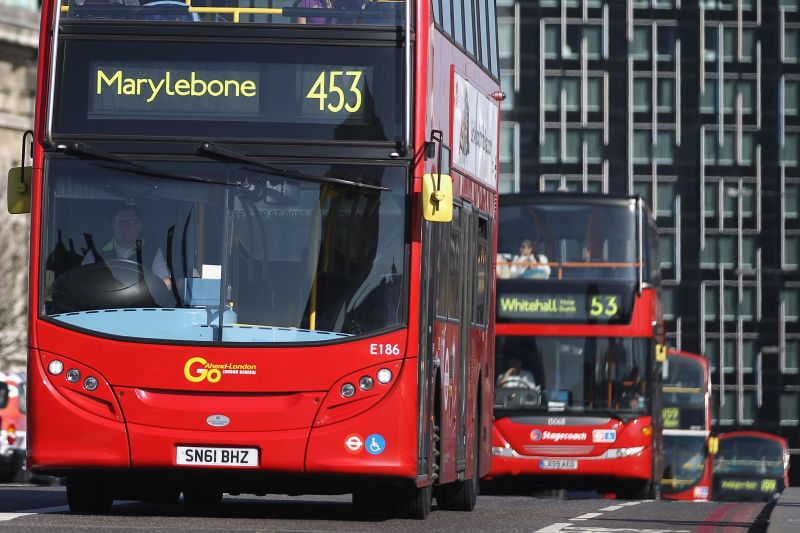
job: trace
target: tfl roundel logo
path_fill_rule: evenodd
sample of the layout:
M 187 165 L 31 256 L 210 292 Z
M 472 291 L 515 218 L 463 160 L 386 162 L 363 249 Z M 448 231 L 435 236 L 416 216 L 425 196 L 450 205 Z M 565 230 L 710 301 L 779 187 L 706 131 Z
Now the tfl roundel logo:
M 531 431 L 530 437 L 532 441 L 540 441 L 542 438 L 542 434 L 541 430 L 537 429 L 535 429 Z

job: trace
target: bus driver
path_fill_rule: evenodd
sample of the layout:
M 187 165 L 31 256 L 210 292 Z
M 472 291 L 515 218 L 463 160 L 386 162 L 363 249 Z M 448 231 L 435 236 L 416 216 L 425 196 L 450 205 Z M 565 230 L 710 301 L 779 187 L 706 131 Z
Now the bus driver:
M 120 259 L 137 261 L 137 250 L 142 256 L 142 262 L 152 270 L 158 277 L 162 279 L 167 287 L 172 287 L 167 263 L 161 250 L 155 244 L 151 245 L 140 236 L 143 225 L 137 209 L 131 205 L 124 205 L 116 209 L 112 220 L 113 224 L 113 238 L 105 244 L 98 253 L 99 258 L 95 257 L 95 252 L 90 249 L 84 257 L 81 264 L 85 265 L 108 259 Z

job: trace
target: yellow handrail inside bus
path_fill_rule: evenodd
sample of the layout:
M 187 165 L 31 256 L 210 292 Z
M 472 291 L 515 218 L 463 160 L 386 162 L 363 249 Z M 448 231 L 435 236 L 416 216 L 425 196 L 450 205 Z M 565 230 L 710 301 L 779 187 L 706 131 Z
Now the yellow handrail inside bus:
M 663 386 L 662 391 L 668 393 L 701 393 L 704 391 L 699 387 L 691 387 L 669 386 Z
M 185 0 L 189 13 L 233 14 L 233 23 L 240 23 L 240 14 L 251 15 L 284 15 L 284 8 L 266 8 L 244 7 L 202 7 L 192 6 L 191 0 Z M 406 0 L 370 0 L 370 3 L 404 3 Z M 69 12 L 70 6 L 62 4 L 61 9 L 62 12 Z
M 563 279 L 563 271 L 566 269 L 577 269 L 598 268 L 602 269 L 621 268 L 639 268 L 640 262 L 583 262 L 579 261 L 553 262 L 542 263 L 535 261 L 511 261 L 499 256 L 496 264 L 499 266 L 520 266 L 529 267 L 548 266 L 558 271 L 557 279 Z

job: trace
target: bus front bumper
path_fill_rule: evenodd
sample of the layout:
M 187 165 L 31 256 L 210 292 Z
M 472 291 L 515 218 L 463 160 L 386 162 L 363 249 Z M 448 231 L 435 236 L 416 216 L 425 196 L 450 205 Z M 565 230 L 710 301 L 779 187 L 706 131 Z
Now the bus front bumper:
M 521 455 L 509 446 L 494 446 L 492 450 L 492 465 L 488 478 L 523 475 L 551 476 L 600 476 L 623 479 L 636 479 L 647 480 L 651 479 L 652 461 L 651 448 L 643 446 L 628 448 L 612 448 L 598 456 L 567 457 L 563 456 L 531 456 Z

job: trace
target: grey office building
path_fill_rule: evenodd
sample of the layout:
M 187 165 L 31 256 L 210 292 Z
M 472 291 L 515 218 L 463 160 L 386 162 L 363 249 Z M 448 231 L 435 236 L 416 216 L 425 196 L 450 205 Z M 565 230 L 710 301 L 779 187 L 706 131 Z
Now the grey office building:
M 665 283 L 664 297 L 667 338 L 671 345 L 707 356 L 712 367 L 714 432 L 751 429 L 783 435 L 790 442 L 794 483 L 800 479 L 800 275 L 800 0 L 498 0 L 501 81 L 508 97 L 502 105 L 501 172 L 502 192 L 559 190 L 641 194 L 652 205 L 660 231 L 659 244 Z

